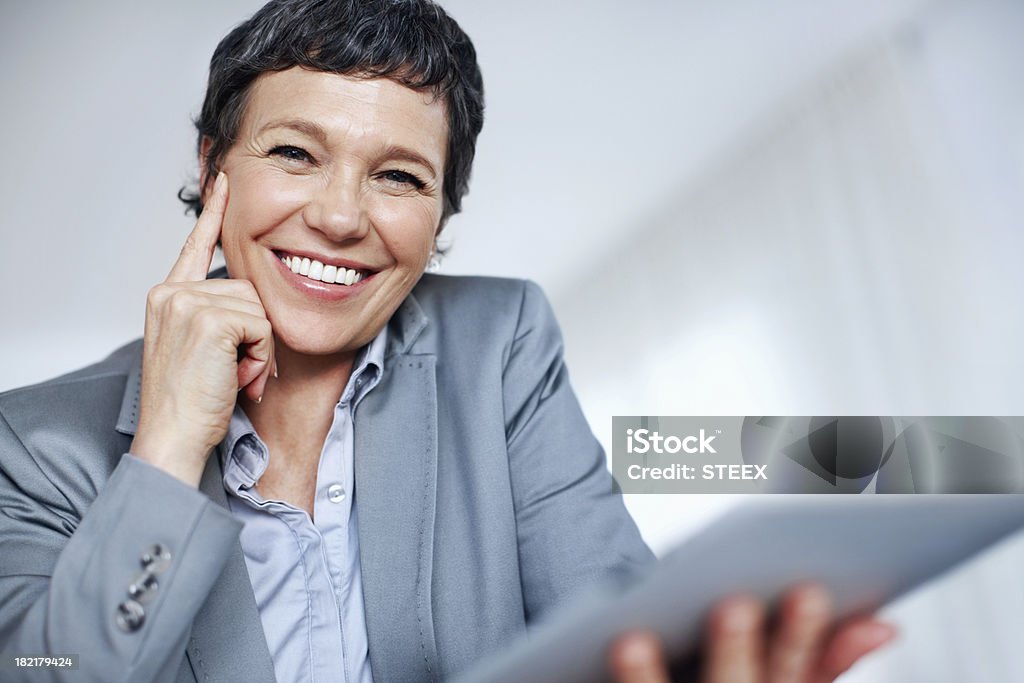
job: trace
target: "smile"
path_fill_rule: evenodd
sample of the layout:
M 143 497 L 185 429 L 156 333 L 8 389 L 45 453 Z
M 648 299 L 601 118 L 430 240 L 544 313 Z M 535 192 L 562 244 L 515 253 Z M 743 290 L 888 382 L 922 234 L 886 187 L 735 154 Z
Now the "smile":
M 317 260 L 313 260 L 306 257 L 301 257 L 282 254 L 278 254 L 278 258 L 294 273 L 319 282 L 349 286 L 357 283 L 369 275 L 366 272 L 330 264 L 325 264 Z

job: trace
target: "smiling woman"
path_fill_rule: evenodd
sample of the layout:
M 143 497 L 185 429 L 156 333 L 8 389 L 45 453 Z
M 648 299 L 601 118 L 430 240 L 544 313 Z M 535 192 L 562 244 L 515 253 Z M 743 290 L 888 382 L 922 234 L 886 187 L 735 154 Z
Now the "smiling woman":
M 465 194 L 483 109 L 481 78 L 470 39 L 441 9 L 426 0 L 282 0 L 271 2 L 225 37 L 215 52 L 198 129 L 199 190 L 180 193 L 199 217 L 170 274 L 149 291 L 144 338 L 79 372 L 0 396 L 0 535 L 0 643 L 5 653 L 79 653 L 75 680 L 188 681 L 435 680 L 462 671 L 597 580 L 631 577 L 653 559 L 620 501 L 567 380 L 558 328 L 538 287 L 524 281 L 424 275 L 439 233 Z M 208 273 L 217 244 L 222 247 L 227 271 Z
M 149 291 L 144 336 L 87 369 L 0 396 L 0 640 L 4 655 L 77 654 L 81 661 L 65 680 L 117 681 L 438 680 L 463 671 L 596 582 L 629 580 L 653 560 L 621 502 L 567 379 L 557 323 L 537 286 L 520 280 L 424 275 L 444 220 L 459 210 L 482 121 L 482 85 L 472 44 L 455 22 L 428 0 L 274 0 L 229 34 L 214 53 L 198 134 L 199 190 L 181 195 L 199 217 L 168 277 Z M 765 653 L 761 605 L 740 599 L 724 606 L 710 633 L 707 681 L 802 680 L 829 678 L 884 640 L 888 632 L 870 620 L 840 630 L 827 642 L 828 597 L 808 588 L 794 595 Z M 640 636 L 613 650 L 612 666 L 620 681 L 659 680 L 665 673 L 656 648 Z M 227 272 L 208 273 L 217 244 L 222 245 Z

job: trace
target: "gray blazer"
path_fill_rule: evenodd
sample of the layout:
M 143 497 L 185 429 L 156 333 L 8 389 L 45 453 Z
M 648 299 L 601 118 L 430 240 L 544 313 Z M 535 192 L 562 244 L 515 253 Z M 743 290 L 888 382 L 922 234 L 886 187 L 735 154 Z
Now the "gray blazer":
M 540 288 L 524 281 L 426 275 L 390 321 L 384 375 L 355 412 L 355 489 L 370 661 L 376 681 L 443 680 L 500 648 L 596 579 L 628 579 L 653 559 L 612 485 L 602 450 L 591 433 L 568 382 L 559 330 Z M 199 492 L 126 453 L 135 430 L 141 366 L 141 340 L 125 346 L 100 363 L 49 382 L 0 394 L 0 646 L 6 655 L 78 654 L 81 669 L 62 673 L 2 671 L 1 680 L 146 681 L 273 681 L 273 669 L 238 538 L 240 527 L 227 510 L 218 457 L 210 457 Z M 171 555 L 154 588 L 139 598 L 145 612 L 133 630 L 116 613 L 141 568 L 141 553 L 160 543 Z

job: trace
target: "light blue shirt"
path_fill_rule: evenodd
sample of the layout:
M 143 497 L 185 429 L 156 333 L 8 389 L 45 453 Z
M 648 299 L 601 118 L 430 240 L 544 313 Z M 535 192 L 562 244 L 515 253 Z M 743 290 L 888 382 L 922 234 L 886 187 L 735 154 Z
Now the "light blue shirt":
M 357 404 L 379 381 L 383 368 L 386 328 L 361 353 L 339 401 L 318 464 L 313 521 L 305 511 L 283 501 L 262 498 L 255 487 L 267 467 L 269 452 L 240 406 L 236 406 L 221 452 L 223 481 L 232 513 L 244 524 L 240 541 L 278 681 L 344 681 L 352 683 L 372 683 L 360 572 L 357 511 L 353 502 L 354 468 L 353 413 Z

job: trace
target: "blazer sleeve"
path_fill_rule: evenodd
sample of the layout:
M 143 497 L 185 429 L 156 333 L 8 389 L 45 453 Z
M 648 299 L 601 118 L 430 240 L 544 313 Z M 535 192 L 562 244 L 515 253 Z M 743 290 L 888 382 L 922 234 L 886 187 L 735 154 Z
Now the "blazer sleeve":
M 192 622 L 224 566 L 241 527 L 230 513 L 196 490 L 126 453 L 81 519 L 71 508 L 66 493 L 51 480 L 53 469 L 41 467 L 0 414 L 0 594 L 0 650 L 3 654 L 2 681 L 175 681 L 187 643 Z M 13 656 L 72 655 L 79 655 L 78 670 L 40 670 L 12 668 Z M 136 590 L 134 603 L 130 603 L 129 590 Z
M 585 586 L 599 582 L 621 585 L 635 578 L 653 562 L 653 555 L 642 539 L 619 494 L 615 493 L 603 450 L 592 433 L 570 385 L 564 360 L 562 337 L 551 308 L 537 284 L 525 282 L 519 318 L 504 373 L 504 393 L 507 444 L 518 535 L 520 569 L 527 620 L 533 620 L 580 591 Z

